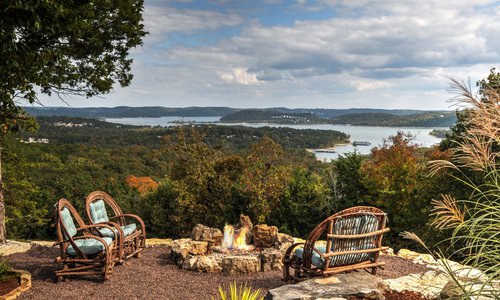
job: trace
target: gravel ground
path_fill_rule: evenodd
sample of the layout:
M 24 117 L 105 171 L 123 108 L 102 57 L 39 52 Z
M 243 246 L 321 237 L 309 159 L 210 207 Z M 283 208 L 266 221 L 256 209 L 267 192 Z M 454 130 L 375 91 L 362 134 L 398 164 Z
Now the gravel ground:
M 200 273 L 182 270 L 167 259 L 168 246 L 162 246 L 152 246 L 145 249 L 141 258 L 129 260 L 125 265 L 115 266 L 114 271 L 109 280 L 104 283 L 95 277 L 78 277 L 66 282 L 56 282 L 54 271 L 62 266 L 53 262 L 55 257 L 58 256 L 59 249 L 40 246 L 33 246 L 28 252 L 15 254 L 5 257 L 13 267 L 30 271 L 32 275 L 32 288 L 23 294 L 19 299 L 85 299 L 93 298 L 102 299 L 209 299 L 211 295 L 216 295 L 219 286 L 228 287 L 230 282 L 245 283 L 254 288 L 259 288 L 265 293 L 269 289 L 275 288 L 284 284 L 281 271 L 262 272 L 245 275 L 231 276 L 218 273 Z M 379 260 L 386 261 L 386 269 L 378 271 L 377 275 L 383 278 L 393 278 L 423 271 L 425 267 L 414 264 L 410 261 L 397 257 L 382 255 Z

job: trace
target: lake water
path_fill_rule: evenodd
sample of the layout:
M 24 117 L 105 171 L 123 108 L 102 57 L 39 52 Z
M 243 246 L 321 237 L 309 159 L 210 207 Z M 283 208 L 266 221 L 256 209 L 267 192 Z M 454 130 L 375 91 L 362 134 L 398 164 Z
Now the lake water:
M 372 144 L 368 146 L 354 146 L 351 144 L 335 146 L 335 153 L 315 153 L 316 157 L 321 160 L 329 160 L 337 158 L 339 154 L 343 154 L 355 151 L 362 154 L 369 154 L 373 147 L 381 146 L 386 138 L 393 136 L 399 131 L 409 133 L 415 137 L 414 143 L 424 147 L 428 147 L 433 145 L 439 143 L 442 139 L 429 135 L 429 132 L 434 129 L 449 129 L 441 127 L 428 128 L 416 127 L 388 127 L 366 126 L 333 125 L 327 124 L 304 125 L 256 123 L 217 123 L 217 125 L 232 126 L 265 127 L 263 126 L 274 127 L 285 127 L 297 129 L 309 129 L 334 130 L 346 133 L 350 136 L 350 141 L 366 141 Z M 104 121 L 115 123 L 134 125 L 161 126 L 174 126 L 180 121 L 188 123 L 215 123 L 219 121 L 221 117 L 162 117 L 158 118 L 108 118 Z

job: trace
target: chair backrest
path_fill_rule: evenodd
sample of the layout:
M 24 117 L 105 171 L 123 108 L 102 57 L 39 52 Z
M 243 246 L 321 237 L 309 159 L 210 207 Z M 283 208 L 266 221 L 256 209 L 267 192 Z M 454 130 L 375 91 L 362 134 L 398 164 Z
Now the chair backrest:
M 113 212 L 114 217 L 123 214 L 121 209 L 114 199 L 108 194 L 102 191 L 94 191 L 88 195 L 85 206 L 87 215 L 92 223 L 109 222 L 109 212 L 107 209 L 108 205 Z M 124 220 L 120 218 L 116 221 L 121 225 L 124 225 Z
M 313 248 L 320 237 L 324 237 L 326 240 L 325 254 L 336 252 L 343 252 L 355 250 L 367 250 L 381 248 L 382 234 L 372 234 L 385 228 L 387 220 L 386 214 L 378 208 L 363 206 L 359 206 L 346 209 L 331 216 L 319 224 L 311 233 L 305 242 L 303 258 L 305 267 L 310 267 L 311 263 Z M 344 255 L 332 256 L 329 262 L 325 264 L 324 269 L 329 267 L 352 264 L 361 261 L 372 259 L 379 252 L 374 250 L 373 252 L 345 254 Z
M 55 211 L 56 227 L 56 232 L 58 240 L 60 244 L 61 254 L 64 256 L 69 245 L 74 245 L 73 238 L 77 232 L 77 228 L 85 227 L 85 223 L 71 203 L 67 199 L 62 198 L 57 202 Z
M 61 222 L 61 227 L 63 235 L 66 238 L 73 237 L 75 236 L 77 232 L 77 228 L 74 223 L 73 218 L 68 208 L 64 207 L 59 213 Z
M 90 203 L 89 207 L 90 209 L 90 216 L 92 223 L 98 223 L 109 222 L 109 220 L 106 209 L 104 201 L 101 199 L 98 200 Z

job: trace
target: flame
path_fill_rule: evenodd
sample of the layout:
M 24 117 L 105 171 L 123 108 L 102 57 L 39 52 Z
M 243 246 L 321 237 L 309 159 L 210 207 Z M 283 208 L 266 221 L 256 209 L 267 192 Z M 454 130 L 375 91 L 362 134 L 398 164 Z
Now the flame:
M 235 228 L 231 225 L 226 224 L 224 227 L 224 238 L 222 244 L 222 248 L 231 249 L 240 249 L 245 250 L 249 249 L 248 245 L 246 243 L 246 235 L 249 231 L 249 228 L 246 226 L 242 227 L 240 230 L 235 233 Z

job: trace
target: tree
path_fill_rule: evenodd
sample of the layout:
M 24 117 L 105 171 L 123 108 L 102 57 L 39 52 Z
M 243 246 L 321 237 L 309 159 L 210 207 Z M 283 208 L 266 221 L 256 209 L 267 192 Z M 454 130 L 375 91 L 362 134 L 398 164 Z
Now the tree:
M 1 76 L 0 89 L 0 121 L 1 135 L 21 129 L 29 119 L 19 105 L 38 102 L 37 91 L 50 95 L 55 92 L 59 97 L 70 94 L 89 97 L 110 92 L 116 83 L 126 87 L 132 80 L 131 67 L 132 59 L 128 58 L 129 49 L 142 44 L 142 37 L 146 34 L 142 22 L 143 0 L 75 0 L 29 1 L 3 0 L 0 9 L 0 71 Z M 0 179 L 0 243 L 5 243 L 5 214 L 2 188 Z
M 402 230 L 406 230 L 424 220 L 422 212 L 423 208 L 430 203 L 430 199 L 419 199 L 419 191 L 425 172 L 425 166 L 418 154 L 417 149 L 417 145 L 412 144 L 413 137 L 405 134 L 399 131 L 395 136 L 391 136 L 388 141 L 385 141 L 383 146 L 379 148 L 372 148 L 371 157 L 363 162 L 361 167 L 362 181 L 370 198 L 366 199 L 367 204 L 379 207 L 389 215 L 391 222 L 391 232 L 387 237 L 395 247 L 400 242 L 397 234 Z

